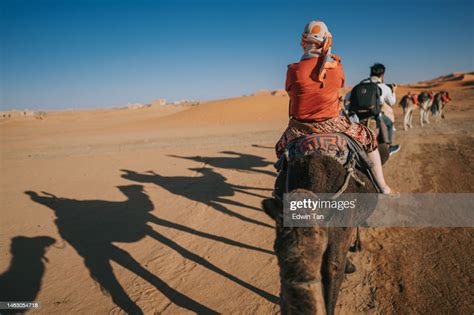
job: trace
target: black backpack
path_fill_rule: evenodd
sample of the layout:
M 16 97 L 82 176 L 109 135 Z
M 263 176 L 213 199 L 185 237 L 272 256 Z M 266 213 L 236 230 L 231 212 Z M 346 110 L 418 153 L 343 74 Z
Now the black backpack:
M 371 82 L 365 83 L 360 83 L 353 88 L 351 92 L 350 99 L 349 111 L 355 113 L 361 119 L 372 117 L 378 117 L 381 111 L 381 106 L 380 102 L 381 90 L 377 83 Z

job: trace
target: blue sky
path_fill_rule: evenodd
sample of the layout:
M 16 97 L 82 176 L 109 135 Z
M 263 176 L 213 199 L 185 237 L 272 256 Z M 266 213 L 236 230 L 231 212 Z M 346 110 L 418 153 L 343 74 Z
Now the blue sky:
M 1 41 L 0 62 L 0 109 L 22 108 L 45 109 L 118 106 L 133 102 L 148 102 L 155 98 L 207 100 L 249 94 L 260 89 L 275 89 L 283 87 L 287 64 L 297 61 L 301 55 L 300 36 L 306 22 L 315 19 L 324 19 L 333 35 L 333 52 L 341 56 L 346 72 L 347 83 L 351 85 L 367 76 L 369 66 L 375 62 L 383 62 L 387 68 L 386 81 L 401 83 L 428 79 L 455 71 L 473 71 L 474 31 L 473 1 L 452 0 L 372 1 L 197 1 L 176 1 L 66 0 L 62 1 L 30 0 L 1 0 L 0 5 L 0 37 Z

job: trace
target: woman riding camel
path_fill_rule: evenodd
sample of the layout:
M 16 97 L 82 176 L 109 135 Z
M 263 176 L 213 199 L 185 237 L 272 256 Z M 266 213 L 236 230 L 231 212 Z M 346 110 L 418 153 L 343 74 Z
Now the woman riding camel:
M 287 128 L 276 145 L 277 156 L 280 157 L 284 152 L 288 144 L 295 139 L 312 132 L 323 133 L 337 132 L 346 134 L 359 142 L 367 153 L 369 158 L 373 163 L 373 173 L 384 194 L 391 196 L 398 196 L 397 192 L 393 191 L 385 182 L 375 134 L 365 126 L 358 123 L 354 123 L 340 113 L 339 89 L 344 86 L 345 77 L 342 65 L 338 56 L 331 54 L 332 37 L 325 23 L 321 21 L 312 21 L 306 25 L 302 37 L 301 45 L 304 50 L 301 60 L 288 66 L 285 88 L 290 98 L 289 112 L 290 120 Z

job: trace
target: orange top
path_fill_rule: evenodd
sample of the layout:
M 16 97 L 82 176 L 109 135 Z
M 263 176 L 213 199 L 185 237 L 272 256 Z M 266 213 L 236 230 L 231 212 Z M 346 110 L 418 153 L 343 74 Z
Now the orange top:
M 288 66 L 285 88 L 290 97 L 290 106 L 289 115 L 297 119 L 304 120 L 325 120 L 331 118 L 338 117 L 340 108 L 339 99 L 339 88 L 343 87 L 345 78 L 343 68 L 337 56 L 331 56 L 335 60 L 332 67 L 326 67 L 326 76 L 323 84 L 317 81 L 317 62 L 322 62 L 321 58 L 317 57 L 303 60 Z

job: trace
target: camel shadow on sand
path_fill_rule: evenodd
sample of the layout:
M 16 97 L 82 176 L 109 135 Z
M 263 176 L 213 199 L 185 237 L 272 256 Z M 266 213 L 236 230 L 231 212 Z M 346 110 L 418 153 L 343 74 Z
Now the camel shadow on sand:
M 263 249 L 240 243 L 236 241 L 202 232 L 171 222 L 158 218 L 151 213 L 154 209 L 153 204 L 141 185 L 118 186 L 127 199 L 123 201 L 89 200 L 79 200 L 60 197 L 44 192 L 40 194 L 29 191 L 25 192 L 32 200 L 53 210 L 56 216 L 55 223 L 62 238 L 71 245 L 82 258 L 92 277 L 100 285 L 102 290 L 109 294 L 116 305 L 129 314 L 143 314 L 142 310 L 128 295 L 117 279 L 112 269 L 111 262 L 113 261 L 137 275 L 155 287 L 173 303 L 183 308 L 196 313 L 217 314 L 213 310 L 170 287 L 167 283 L 146 269 L 126 251 L 115 245 L 115 242 L 129 243 L 138 241 L 148 236 L 179 253 L 184 258 L 190 260 L 236 283 L 273 302 L 277 302 L 277 297 L 251 285 L 230 274 L 203 258 L 181 246 L 169 238 L 154 230 L 148 223 L 152 223 L 225 243 L 234 246 L 255 250 L 264 251 Z
M 222 151 L 221 154 L 226 154 L 227 156 L 206 157 L 200 156 L 184 156 L 170 155 L 168 156 L 173 157 L 190 160 L 204 163 L 213 167 L 227 169 L 233 169 L 246 172 L 250 172 L 264 174 L 275 177 L 277 173 L 259 168 L 266 167 L 274 163 L 267 161 L 262 157 L 257 155 L 241 153 L 233 151 Z
M 239 219 L 246 222 L 268 227 L 273 229 L 274 227 L 268 224 L 243 215 L 227 208 L 225 205 L 230 205 L 262 212 L 261 208 L 251 206 L 228 198 L 235 195 L 236 192 L 261 198 L 267 197 L 248 190 L 269 191 L 267 188 L 252 187 L 232 184 L 227 182 L 227 178 L 210 168 L 193 168 L 189 170 L 195 171 L 201 176 L 163 176 L 151 171 L 140 173 L 129 170 L 122 170 L 122 177 L 129 180 L 141 183 L 152 183 L 176 195 L 182 196 L 190 200 L 207 205 L 220 212 Z
M 45 257 L 46 249 L 56 242 L 53 238 L 46 236 L 30 237 L 18 236 L 11 239 L 10 252 L 12 256 L 11 262 L 7 270 L 0 275 L 0 297 L 2 301 L 34 302 L 41 288 L 42 280 L 46 267 L 45 265 L 49 260 Z M 16 310 L 9 313 L 24 313 L 26 310 Z

